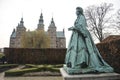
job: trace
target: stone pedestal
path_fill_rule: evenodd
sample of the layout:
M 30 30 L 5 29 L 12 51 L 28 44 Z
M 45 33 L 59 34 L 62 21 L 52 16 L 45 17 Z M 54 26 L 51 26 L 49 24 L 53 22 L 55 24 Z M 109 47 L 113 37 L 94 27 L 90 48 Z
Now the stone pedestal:
M 107 73 L 93 74 L 85 74 L 71 75 L 67 74 L 65 70 L 62 68 L 61 67 L 60 71 L 63 77 L 63 80 L 120 80 L 120 74 L 114 73 Z

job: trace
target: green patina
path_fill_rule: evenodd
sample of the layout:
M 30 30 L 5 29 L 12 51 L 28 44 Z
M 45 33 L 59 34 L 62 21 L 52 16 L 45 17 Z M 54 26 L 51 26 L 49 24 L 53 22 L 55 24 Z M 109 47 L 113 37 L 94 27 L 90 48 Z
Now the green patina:
M 76 10 L 77 18 L 74 24 L 74 27 L 70 27 L 69 30 L 73 32 L 72 33 L 70 41 L 68 47 L 66 56 L 65 61 L 66 64 L 64 66 L 65 71 L 69 74 L 73 74 L 86 73 L 94 73 L 98 72 L 96 73 L 107 72 L 113 72 L 113 68 L 106 63 L 101 56 L 97 48 L 94 43 L 90 34 L 86 27 L 87 27 L 86 19 L 85 18 L 83 13 L 83 9 L 81 7 L 77 7 Z

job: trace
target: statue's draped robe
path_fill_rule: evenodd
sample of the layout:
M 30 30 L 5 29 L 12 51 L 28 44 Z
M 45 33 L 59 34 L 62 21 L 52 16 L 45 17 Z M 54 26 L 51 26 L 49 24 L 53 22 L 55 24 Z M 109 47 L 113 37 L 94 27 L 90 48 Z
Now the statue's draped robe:
M 75 29 L 73 31 L 72 29 L 72 33 L 71 37 L 67 51 L 66 57 L 65 60 L 66 66 L 64 66 L 64 69 L 70 74 L 78 73 L 82 73 L 97 72 L 95 71 L 100 72 L 113 72 L 113 68 L 108 65 L 102 58 L 95 44 L 94 43 L 90 34 L 86 27 L 87 27 L 87 25 L 85 17 L 83 15 L 79 15 L 81 16 L 78 16 L 74 24 L 74 27 L 71 27 Z M 82 67 L 83 65 L 87 65 L 83 68 Z M 68 65 L 69 63 L 69 67 Z

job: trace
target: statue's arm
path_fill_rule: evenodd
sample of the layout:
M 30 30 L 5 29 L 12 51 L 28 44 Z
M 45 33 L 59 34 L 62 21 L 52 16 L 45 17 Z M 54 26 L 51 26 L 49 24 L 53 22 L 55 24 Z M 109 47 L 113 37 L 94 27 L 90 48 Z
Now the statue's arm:
M 69 32 L 71 30 L 74 30 L 74 27 L 72 27 L 68 28 Z

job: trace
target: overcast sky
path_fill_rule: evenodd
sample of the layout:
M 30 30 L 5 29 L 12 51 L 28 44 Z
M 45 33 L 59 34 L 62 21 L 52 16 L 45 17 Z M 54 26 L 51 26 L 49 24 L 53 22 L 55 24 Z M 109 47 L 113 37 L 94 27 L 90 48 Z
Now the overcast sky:
M 114 11 L 118 9 L 120 4 L 120 0 L 0 0 L 0 48 L 7 47 L 9 46 L 9 42 L 10 36 L 14 28 L 16 28 L 16 27 L 20 21 L 20 20 L 23 15 L 24 24 L 27 29 L 34 30 L 37 28 L 38 21 L 42 10 L 44 20 L 45 28 L 45 30 L 47 30 L 51 20 L 52 16 L 53 16 L 57 29 L 57 31 L 59 31 L 63 30 L 64 27 L 65 31 L 66 39 L 66 42 L 68 46 L 69 39 L 71 35 L 71 32 L 68 32 L 68 27 L 74 26 L 73 25 L 76 18 L 75 12 L 75 8 L 78 6 L 82 7 L 84 9 L 90 5 L 98 5 L 102 3 L 102 2 L 113 3 L 114 5 Z

